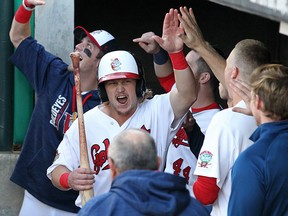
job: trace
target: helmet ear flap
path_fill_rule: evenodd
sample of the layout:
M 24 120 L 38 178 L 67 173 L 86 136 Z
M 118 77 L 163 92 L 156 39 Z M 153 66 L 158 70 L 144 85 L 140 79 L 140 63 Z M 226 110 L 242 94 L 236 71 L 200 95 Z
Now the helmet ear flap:
M 98 85 L 98 93 L 100 98 L 102 102 L 102 103 L 108 101 L 108 97 L 103 83 L 102 83 Z

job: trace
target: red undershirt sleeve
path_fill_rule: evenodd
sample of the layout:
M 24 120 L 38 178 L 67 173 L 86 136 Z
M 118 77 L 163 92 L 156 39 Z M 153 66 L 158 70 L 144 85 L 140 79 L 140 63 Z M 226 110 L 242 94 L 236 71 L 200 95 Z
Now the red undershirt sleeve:
M 198 176 L 197 180 L 194 184 L 193 187 L 193 191 L 196 198 L 199 201 L 204 205 L 206 205 L 213 204 L 217 198 L 218 197 L 218 193 L 220 189 L 217 185 L 216 180 L 218 179 L 209 177 L 202 176 Z
M 159 81 L 161 86 L 162 86 L 165 91 L 166 92 L 170 92 L 171 89 L 175 82 L 175 80 L 174 73 L 171 73 L 171 74 L 165 77 L 157 77 Z

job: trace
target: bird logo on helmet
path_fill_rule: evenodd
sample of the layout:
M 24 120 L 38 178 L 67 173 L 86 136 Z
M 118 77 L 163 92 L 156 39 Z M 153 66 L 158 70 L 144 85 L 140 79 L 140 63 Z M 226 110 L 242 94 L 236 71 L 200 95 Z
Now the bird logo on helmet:
M 127 51 L 121 50 L 113 51 L 108 53 L 104 55 L 100 61 L 98 69 L 98 88 L 101 100 L 104 102 L 108 101 L 108 97 L 103 83 L 108 80 L 123 79 L 137 79 L 136 89 L 136 93 L 137 97 L 143 97 L 146 90 L 144 75 L 144 71 L 139 61 L 135 57 L 134 55 Z

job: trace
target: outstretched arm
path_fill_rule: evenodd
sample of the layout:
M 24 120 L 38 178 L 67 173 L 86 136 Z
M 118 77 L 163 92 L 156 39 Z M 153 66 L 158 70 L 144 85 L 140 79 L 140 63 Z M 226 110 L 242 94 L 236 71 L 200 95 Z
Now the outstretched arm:
M 198 25 L 196 21 L 196 20 L 191 7 L 189 10 L 185 7 L 180 7 L 180 9 L 182 16 L 178 17 L 185 31 L 185 35 L 183 32 L 180 36 L 186 45 L 187 46 L 192 49 L 196 51 L 207 63 L 212 70 L 218 80 L 222 83 L 225 88 L 226 86 L 224 79 L 224 71 L 226 66 L 226 62 L 224 58 L 207 42 L 206 42 Z
M 44 5 L 46 1 L 42 0 L 24 0 L 16 12 L 11 26 L 10 33 L 9 32 L 10 39 L 15 48 L 17 48 L 22 41 L 23 40 L 31 35 L 30 25 L 29 21 L 33 11 L 36 5 Z
M 154 40 L 165 50 L 169 53 L 170 58 L 172 62 L 175 78 L 176 84 L 176 88 L 172 89 L 170 97 L 171 105 L 173 109 L 174 115 L 176 119 L 182 117 L 186 113 L 197 98 L 197 92 L 195 80 L 194 76 L 185 58 L 183 51 L 183 42 L 179 35 L 184 32 L 180 25 L 179 27 L 178 13 L 178 9 L 170 9 L 169 13 L 166 14 L 163 25 L 163 30 L 162 37 L 157 36 L 153 36 Z

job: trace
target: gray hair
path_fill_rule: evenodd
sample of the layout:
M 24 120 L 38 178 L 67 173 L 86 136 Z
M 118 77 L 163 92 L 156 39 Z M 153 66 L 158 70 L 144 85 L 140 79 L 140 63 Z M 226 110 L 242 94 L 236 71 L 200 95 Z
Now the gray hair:
M 126 129 L 119 134 L 115 136 L 110 145 L 108 151 L 108 157 L 113 160 L 115 166 L 118 170 L 120 174 L 121 173 L 127 170 L 135 169 L 144 170 L 158 170 L 158 161 L 156 145 L 154 140 L 149 133 L 141 129 Z

